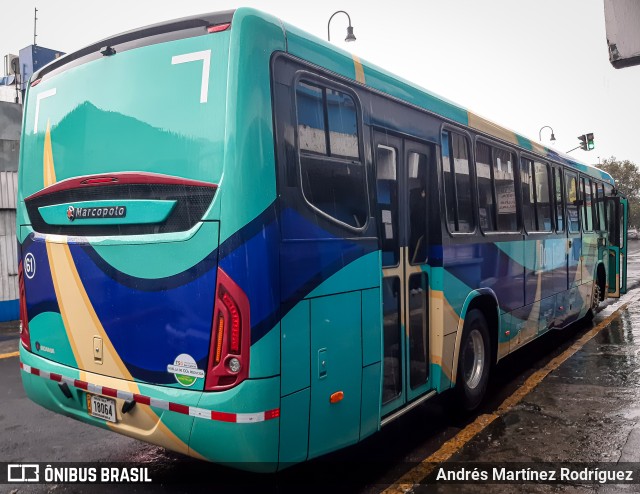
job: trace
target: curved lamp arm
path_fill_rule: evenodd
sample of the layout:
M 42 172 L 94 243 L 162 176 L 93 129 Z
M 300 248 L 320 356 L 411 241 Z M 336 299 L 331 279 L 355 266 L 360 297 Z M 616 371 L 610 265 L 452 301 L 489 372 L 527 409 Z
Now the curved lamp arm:
M 330 41 L 330 23 L 333 18 L 336 14 L 342 13 L 346 15 L 348 19 L 349 24 L 347 28 L 347 36 L 344 41 L 355 41 L 356 39 L 353 33 L 353 28 L 351 24 L 351 20 L 349 15 L 346 11 L 340 10 L 333 13 L 330 17 L 327 26 L 327 33 L 328 41 Z

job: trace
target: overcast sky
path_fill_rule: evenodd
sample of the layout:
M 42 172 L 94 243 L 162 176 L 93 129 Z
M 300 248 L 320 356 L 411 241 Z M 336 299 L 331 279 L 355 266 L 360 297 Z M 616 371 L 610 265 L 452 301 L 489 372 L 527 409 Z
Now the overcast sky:
M 383 8 L 379 2 L 349 0 L 314 2 L 283 0 L 206 1 L 118 0 L 99 2 L 82 0 L 22 1 L 5 5 L 2 13 L 8 13 L 0 30 L 0 54 L 14 53 L 33 42 L 33 9 L 38 6 L 38 45 L 68 53 L 113 34 L 161 21 L 206 12 L 249 6 L 271 13 L 317 36 L 325 38 L 329 16 L 337 10 L 349 11 L 357 41 L 345 44 L 347 18 L 340 14 L 331 23 L 332 38 L 336 45 L 515 131 L 537 140 L 540 128 L 550 124 L 558 141 L 552 147 L 564 152 L 578 145 L 577 135 L 589 132 L 595 133 L 595 151 L 575 151 L 570 154 L 581 161 L 594 164 L 613 155 L 640 164 L 640 66 L 615 70 L 608 61 L 603 0 L 395 0 Z M 550 131 L 545 129 L 542 136 L 544 144 L 549 144 Z

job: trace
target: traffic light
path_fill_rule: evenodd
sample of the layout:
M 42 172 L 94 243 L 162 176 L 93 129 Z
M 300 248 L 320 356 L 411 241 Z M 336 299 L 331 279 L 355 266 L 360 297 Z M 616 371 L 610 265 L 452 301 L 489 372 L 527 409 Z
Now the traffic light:
M 590 133 L 586 135 L 587 139 L 587 149 L 589 150 L 593 150 L 595 146 L 594 141 L 594 134 L 592 133 Z
M 584 135 L 578 136 L 578 138 L 580 141 L 580 148 L 583 150 L 588 150 L 587 143 L 587 136 L 586 134 Z
M 594 139 L 594 135 L 593 133 L 588 133 L 577 137 L 580 141 L 580 147 L 582 150 L 589 151 L 594 149 L 595 148 Z

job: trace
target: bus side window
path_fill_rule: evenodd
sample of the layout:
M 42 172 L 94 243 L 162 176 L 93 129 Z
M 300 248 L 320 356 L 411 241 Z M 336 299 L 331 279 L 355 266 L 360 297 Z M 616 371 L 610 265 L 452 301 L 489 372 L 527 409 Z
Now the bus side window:
M 350 95 L 333 89 L 321 87 L 307 82 L 298 82 L 296 88 L 297 138 L 300 162 L 300 169 L 303 195 L 309 204 L 321 212 L 343 224 L 359 229 L 365 226 L 369 213 L 366 188 L 365 167 L 360 157 L 357 109 L 354 99 Z
M 591 192 L 591 204 L 593 223 L 593 231 L 599 231 L 600 229 L 598 210 L 597 193 L 596 182 L 592 180 L 589 180 L 590 184 Z
M 554 183 L 556 202 L 556 231 L 560 232 L 564 231 L 564 196 L 562 192 L 563 190 L 563 180 L 562 173 L 560 168 L 554 168 Z
M 535 177 L 535 190 L 537 221 L 538 231 L 552 231 L 552 207 L 549 173 L 549 168 L 547 164 L 535 161 L 534 163 Z
M 532 171 L 532 161 L 528 159 L 524 158 L 521 161 L 521 166 L 520 177 L 522 197 L 522 207 L 524 224 L 526 231 L 535 231 L 536 229 L 535 223 L 534 200 L 534 195 Z
M 580 181 L 583 200 L 583 231 L 593 231 L 593 218 L 592 214 L 591 193 L 591 189 L 590 180 L 581 177 Z
M 518 223 L 516 211 L 515 178 L 514 167 L 514 155 L 507 151 L 497 148 L 493 148 L 493 172 L 495 184 L 497 211 L 497 229 L 500 231 L 518 231 Z
M 566 174 L 567 181 L 566 182 L 566 193 L 567 207 L 569 231 L 572 233 L 578 233 L 580 230 L 580 222 L 577 202 L 578 198 L 577 177 L 572 174 Z
M 444 131 L 442 135 L 443 170 L 447 221 L 450 233 L 467 233 L 475 231 L 475 222 L 473 214 L 473 205 L 472 184 L 470 172 L 468 139 L 463 136 L 449 131 Z
M 495 231 L 496 229 L 494 192 L 492 184 L 493 172 L 491 164 L 491 148 L 487 145 L 481 142 L 476 145 L 476 169 L 478 189 L 478 197 L 479 217 L 480 225 L 483 231 Z
M 597 205 L 599 220 L 599 227 L 600 231 L 607 231 L 607 223 L 605 203 L 604 196 L 604 189 L 603 184 L 598 182 L 596 185 L 597 201 Z
M 523 216 L 526 230 L 530 232 L 533 231 L 552 231 L 552 221 L 554 214 L 552 210 L 553 205 L 552 200 L 553 195 L 551 185 L 549 166 L 545 163 L 523 158 L 521 162 L 521 179 L 523 206 Z

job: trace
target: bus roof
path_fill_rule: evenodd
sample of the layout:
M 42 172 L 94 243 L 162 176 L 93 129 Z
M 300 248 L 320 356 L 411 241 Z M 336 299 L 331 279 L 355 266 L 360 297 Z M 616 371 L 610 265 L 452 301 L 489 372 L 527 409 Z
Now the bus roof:
M 312 52 L 308 46 L 310 40 L 314 43 L 314 50 L 326 66 L 327 57 L 332 55 L 337 65 L 329 69 L 351 78 L 368 87 L 445 118 L 454 123 L 466 126 L 509 144 L 517 146 L 527 151 L 569 166 L 579 171 L 614 184 L 613 178 L 606 172 L 593 166 L 582 163 L 563 153 L 556 151 L 505 127 L 499 125 L 459 105 L 429 91 L 418 85 L 397 76 L 369 62 L 360 59 L 355 55 L 339 48 L 325 40 L 305 32 L 287 23 L 282 22 L 286 33 L 288 50 L 291 54 L 309 59 Z M 346 62 L 347 67 L 337 66 Z M 303 42 L 295 43 L 296 38 Z
M 135 29 L 109 37 L 91 44 L 74 52 L 69 53 L 53 61 L 32 75 L 31 81 L 35 81 L 47 75 L 73 67 L 78 63 L 84 63 L 92 59 L 102 56 L 101 49 L 108 47 L 116 47 L 125 50 L 156 43 L 177 39 L 207 34 L 207 29 L 211 26 L 228 23 L 232 21 L 235 10 L 229 10 L 212 13 L 197 15 L 163 22 Z
M 287 39 L 287 51 L 291 54 L 307 60 L 387 95 L 445 118 L 453 123 L 469 127 L 482 133 L 530 152 L 566 165 L 582 172 L 613 184 L 613 179 L 609 174 L 593 166 L 585 164 L 498 124 L 400 77 L 337 47 L 324 40 L 283 21 L 278 21 Z M 125 32 L 102 40 L 59 58 L 33 74 L 32 81 L 36 80 L 102 56 L 101 51 L 108 46 L 123 50 L 176 39 L 206 34 L 209 27 L 232 22 L 234 16 L 252 15 L 261 17 L 267 22 L 273 22 L 274 18 L 268 14 L 249 8 L 237 9 L 192 16 L 159 23 Z

